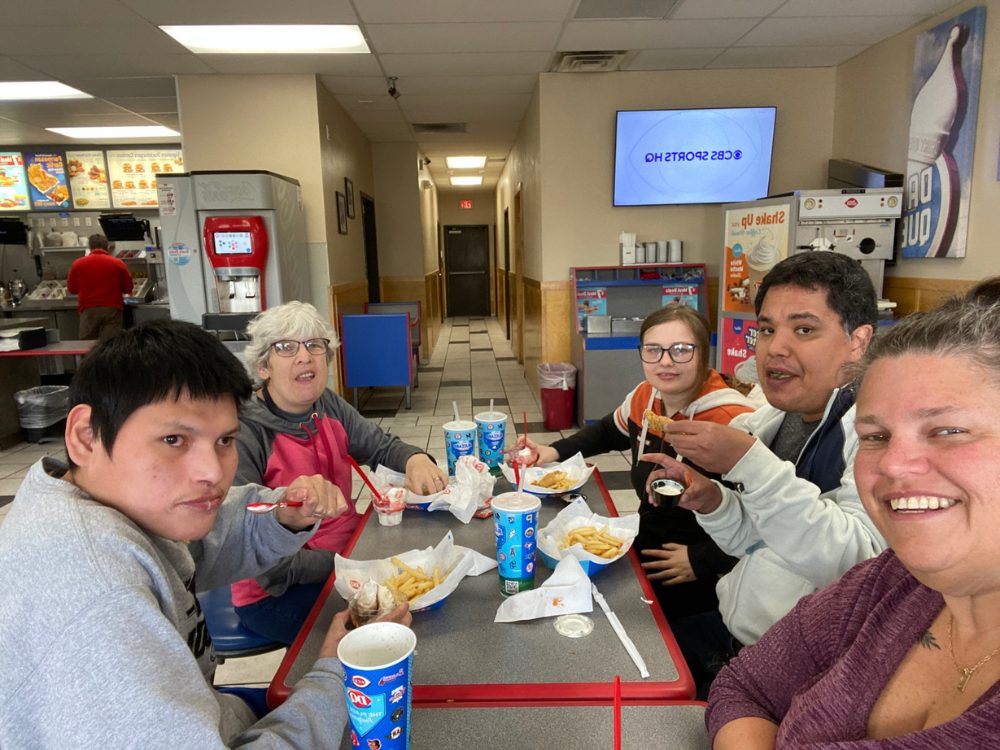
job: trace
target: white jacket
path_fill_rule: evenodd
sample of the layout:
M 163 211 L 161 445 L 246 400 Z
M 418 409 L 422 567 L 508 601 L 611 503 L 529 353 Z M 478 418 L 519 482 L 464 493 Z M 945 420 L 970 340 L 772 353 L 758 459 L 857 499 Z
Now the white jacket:
M 854 428 L 855 407 L 843 408 L 851 395 L 839 388 L 832 394 L 819 427 L 808 440 L 797 462 L 823 442 L 840 450 L 844 466 L 839 483 L 824 493 L 817 484 L 796 475 L 796 465 L 778 458 L 769 448 L 786 413 L 768 404 L 749 414 L 736 417 L 730 424 L 759 438 L 723 479 L 743 489 L 736 491 L 722 486 L 722 504 L 711 514 L 696 514 L 699 522 L 723 551 L 740 558 L 735 568 L 718 582 L 717 591 L 722 617 L 731 634 L 744 644 L 755 643 L 769 627 L 791 610 L 799 599 L 833 581 L 859 562 L 877 555 L 886 548 L 886 542 L 867 515 L 860 500 L 853 477 L 853 461 L 858 446 Z

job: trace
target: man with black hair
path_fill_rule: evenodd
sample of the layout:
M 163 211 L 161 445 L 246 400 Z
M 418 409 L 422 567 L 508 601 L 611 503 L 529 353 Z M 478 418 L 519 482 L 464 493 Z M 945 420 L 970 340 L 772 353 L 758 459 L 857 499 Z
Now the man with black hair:
M 690 484 L 680 505 L 696 512 L 697 520 L 724 552 L 740 558 L 733 570 L 720 579 L 717 589 L 724 626 L 704 620 L 677 625 L 678 641 L 688 640 L 688 652 L 701 652 L 702 665 L 714 674 L 713 666 L 704 664 L 704 640 L 713 640 L 729 648 L 706 648 L 722 655 L 755 642 L 803 596 L 835 580 L 855 564 L 881 553 L 886 543 L 865 512 L 855 488 L 852 465 L 858 442 L 853 429 L 855 395 L 849 367 L 862 357 L 872 336 L 877 315 L 875 291 L 860 263 L 832 252 L 805 252 L 782 260 L 765 276 L 754 300 L 759 323 L 756 353 L 758 376 L 768 404 L 725 425 L 689 422 L 667 425 L 665 436 L 678 453 L 698 465 L 721 474 L 724 482 L 713 482 L 659 454 L 649 456 L 666 469 L 652 474 L 685 478 Z
M 80 340 L 104 339 L 122 329 L 124 302 L 123 295 L 132 294 L 133 280 L 124 262 L 110 254 L 110 243 L 104 234 L 92 234 L 88 240 L 89 254 L 74 261 L 70 268 L 67 280 L 67 288 L 70 293 L 78 295 L 77 308 L 80 316 L 79 335 Z
M 230 489 L 237 463 L 238 407 L 252 392 L 244 367 L 217 339 L 192 324 L 159 320 L 119 334 L 99 344 L 83 361 L 73 382 L 65 436 L 69 466 L 47 457 L 30 467 L 0 531 L 0 747 L 118 747 L 169 744 L 179 747 L 251 746 L 313 748 L 338 743 L 345 724 L 341 666 L 334 656 L 345 627 L 342 614 L 335 617 L 317 662 L 286 703 L 259 720 L 243 699 L 214 690 L 215 653 L 195 594 L 261 572 L 301 548 L 321 519 L 344 512 L 342 496 L 322 477 L 299 477 L 286 488 L 271 490 L 254 485 Z M 302 500 L 302 505 L 261 516 L 246 512 L 248 501 Z M 409 614 L 400 608 L 393 619 L 406 620 Z

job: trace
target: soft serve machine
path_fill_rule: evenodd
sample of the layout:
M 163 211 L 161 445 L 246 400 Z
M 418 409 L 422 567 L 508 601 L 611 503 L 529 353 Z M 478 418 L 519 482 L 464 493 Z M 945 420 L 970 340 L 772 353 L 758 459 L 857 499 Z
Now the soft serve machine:
M 852 188 L 803 190 L 753 201 L 724 205 L 725 250 L 719 298 L 719 370 L 730 375 L 738 364 L 753 355 L 756 344 L 756 322 L 753 310 L 754 298 L 764 275 L 782 259 L 796 253 L 822 251 L 837 252 L 857 260 L 871 277 L 877 296 L 882 296 L 885 263 L 893 258 L 896 222 L 902 214 L 902 188 Z
M 163 254 L 166 270 L 171 317 L 213 329 L 242 331 L 255 313 L 290 300 L 310 300 L 310 278 L 307 254 L 304 243 L 304 217 L 299 182 L 265 171 L 240 172 L 195 172 L 159 177 L 158 192 Z

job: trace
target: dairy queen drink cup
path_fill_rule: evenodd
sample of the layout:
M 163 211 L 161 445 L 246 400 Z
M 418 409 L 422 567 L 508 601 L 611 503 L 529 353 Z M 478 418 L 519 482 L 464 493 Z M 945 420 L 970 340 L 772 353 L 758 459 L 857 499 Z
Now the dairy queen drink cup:
M 524 493 L 510 492 L 494 497 L 492 504 L 495 527 L 500 590 L 503 594 L 510 595 L 533 588 L 536 563 L 537 533 L 541 502 L 539 498 Z
M 458 457 L 465 455 L 475 455 L 475 443 L 476 423 L 466 420 L 456 420 L 443 424 L 447 460 L 448 474 L 452 477 L 455 473 L 455 465 Z
M 496 468 L 502 463 L 506 432 L 507 420 L 507 415 L 500 412 L 484 411 L 475 415 L 478 454 L 481 461 L 487 465 L 491 470 Z
M 417 639 L 411 629 L 401 624 L 389 622 L 376 622 L 350 631 L 340 642 L 337 655 L 345 670 L 345 697 L 350 723 L 351 746 L 384 750 L 401 750 L 409 747 L 409 722 L 411 706 L 410 666 Z

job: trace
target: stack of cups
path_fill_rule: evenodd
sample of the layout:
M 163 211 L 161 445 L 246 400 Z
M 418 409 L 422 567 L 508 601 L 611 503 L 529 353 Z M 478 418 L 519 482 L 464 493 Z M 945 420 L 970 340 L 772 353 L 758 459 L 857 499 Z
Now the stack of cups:
M 656 243 L 656 263 L 668 263 L 668 240 L 658 240 Z
M 505 596 L 532 589 L 534 585 L 536 544 L 541 503 L 539 498 L 525 493 L 509 492 L 494 497 L 492 504 L 495 528 L 500 590 Z
M 375 622 L 350 631 L 341 641 L 336 652 L 345 670 L 345 695 L 350 724 L 352 746 L 391 750 L 409 747 L 409 731 L 411 704 L 411 664 L 416 642 L 415 634 L 406 626 L 391 622 Z
M 448 473 L 451 477 L 455 475 L 455 465 L 458 457 L 465 455 L 475 455 L 475 438 L 477 426 L 475 422 L 464 420 L 453 420 L 443 425 L 446 452 Z
M 673 263 L 678 263 L 682 262 L 682 241 L 678 239 L 672 239 L 668 241 L 668 262 Z
M 500 412 L 490 411 L 484 411 L 475 415 L 476 430 L 478 453 L 480 460 L 488 466 L 492 472 L 498 469 L 503 460 L 503 452 L 505 443 L 507 419 L 507 415 Z

